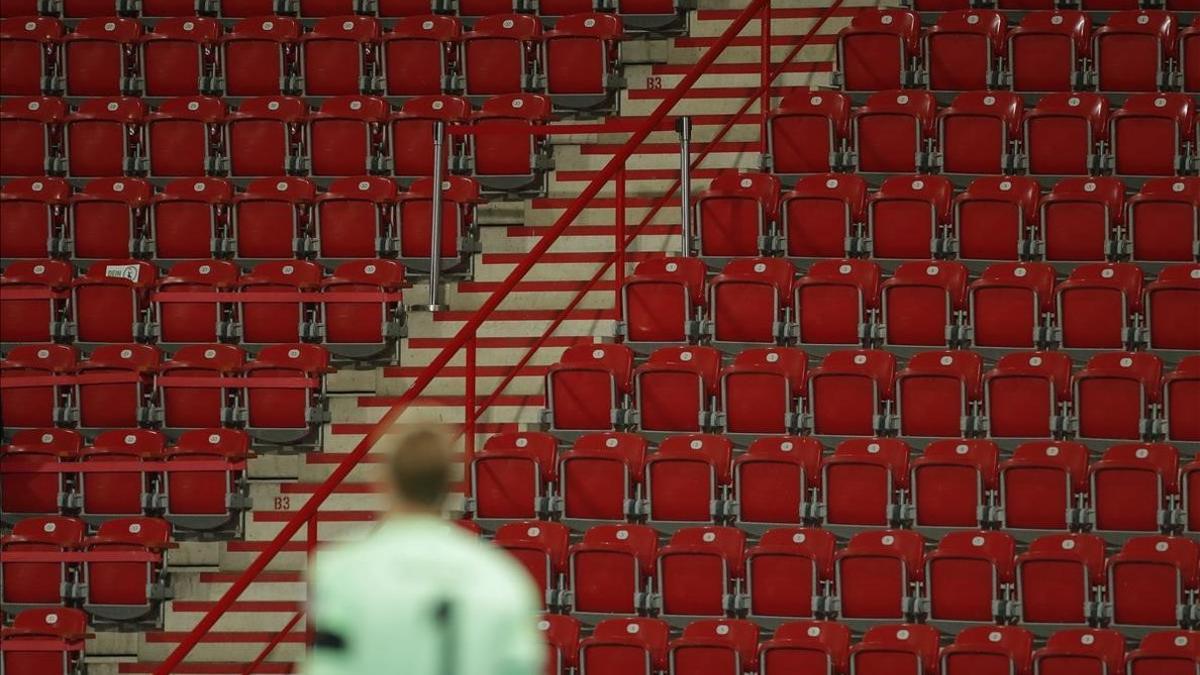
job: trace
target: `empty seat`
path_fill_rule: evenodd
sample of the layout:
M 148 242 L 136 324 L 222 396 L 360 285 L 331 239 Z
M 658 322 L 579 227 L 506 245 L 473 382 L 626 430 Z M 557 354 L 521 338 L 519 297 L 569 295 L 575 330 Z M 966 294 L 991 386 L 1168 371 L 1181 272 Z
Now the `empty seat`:
M 537 188 L 543 181 L 546 172 L 555 166 L 547 137 L 535 135 L 533 127 L 550 122 L 552 106 L 549 98 L 535 94 L 507 94 L 489 98 L 483 102 L 480 111 L 474 115 L 475 132 L 470 138 L 474 155 L 473 175 L 484 187 L 499 191 L 513 191 Z
M 149 184 L 136 178 L 102 179 L 89 180 L 83 190 L 69 197 L 69 210 L 68 229 L 62 246 L 74 261 L 83 262 L 112 258 L 131 258 L 138 252 L 146 221 L 146 207 L 153 191 Z
M 1099 536 L 1091 534 L 1057 534 L 1036 538 L 1016 560 L 1016 581 L 1020 600 L 1014 611 L 1020 623 L 1032 629 L 1047 629 L 1067 625 L 1085 625 L 1097 616 L 1100 597 L 1099 589 L 1104 586 L 1105 544 Z M 1062 675 L 1075 671 L 1061 670 Z
M 56 515 L 68 506 L 68 500 L 74 485 L 74 476 L 66 472 L 40 472 L 35 469 L 48 465 L 77 462 L 82 446 L 82 436 L 77 432 L 65 429 L 44 428 L 16 432 L 10 445 L 0 446 L 0 464 L 4 470 L 0 474 L 0 485 L 4 488 L 0 498 L 0 522 L 11 526 L 25 517 L 34 516 Z
M 1132 248 L 1130 252 L 1132 260 L 1140 262 L 1193 262 L 1200 251 L 1200 226 L 1196 225 L 1200 217 L 1200 179 L 1193 177 L 1176 177 L 1147 180 L 1139 192 L 1128 200 L 1128 238 Z
M 1076 436 L 1086 439 L 1125 439 L 1134 440 L 1153 435 L 1157 408 L 1161 397 L 1162 361 L 1152 354 L 1111 352 L 1093 356 L 1074 378 L 1074 410 L 1076 417 Z
M 706 283 L 706 267 L 702 261 L 693 257 L 667 257 L 648 259 L 639 263 L 631 276 L 626 277 L 623 284 L 621 305 L 624 309 L 623 333 L 627 343 L 678 343 L 695 341 L 699 336 L 699 322 L 707 304 Z
M 109 471 L 104 470 L 104 462 L 139 465 L 145 462 L 162 460 L 166 440 L 160 432 L 142 429 L 120 429 L 100 433 L 80 454 L 82 472 L 77 491 L 80 517 L 89 524 L 97 525 L 115 517 L 140 516 L 153 507 L 159 476 L 157 471 L 148 469 Z
M 184 294 L 229 292 L 234 289 L 238 279 L 238 268 L 229 261 L 207 260 L 178 263 L 172 266 L 167 276 L 159 279 L 157 289 L 152 298 L 158 320 L 158 335 L 160 344 L 213 343 L 231 334 L 231 327 L 235 317 L 232 309 L 233 297 L 226 302 L 197 300 Z
M 8 614 L 15 614 L 26 608 L 58 606 L 71 600 L 71 591 L 77 575 L 77 565 L 66 562 L 26 562 L 8 560 L 0 570 L 0 577 L 4 582 L 3 593 L 0 597 L 0 605 Z M 7 555 L 26 552 L 65 553 L 79 550 L 86 531 L 86 525 L 77 519 L 56 516 L 22 518 L 14 524 L 10 534 L 0 537 L 0 550 Z
M 1109 599 L 1111 603 L 1111 625 L 1118 628 L 1135 627 L 1175 627 L 1187 621 L 1188 608 L 1196 591 L 1200 566 L 1200 544 L 1188 537 L 1145 536 L 1131 539 L 1124 544 L 1118 554 L 1109 557 L 1107 564 Z
M 112 553 L 116 556 L 97 557 L 84 563 L 81 591 L 83 609 L 96 620 L 117 622 L 134 621 L 157 623 L 162 603 L 171 597 L 165 551 L 177 545 L 171 541 L 170 524 L 163 520 L 151 518 L 117 518 L 100 525 L 96 535 L 85 540 L 84 550 L 91 553 Z
M 153 399 L 153 376 L 161 362 L 161 353 L 155 346 L 134 344 L 105 344 L 93 349 L 88 359 L 79 363 L 76 369 L 74 399 L 78 408 L 77 419 L 79 428 L 87 430 L 129 428 L 150 422 Z
M 389 110 L 387 103 L 382 98 L 362 96 L 335 96 L 324 101 L 318 110 L 308 118 L 308 127 L 311 161 L 311 174 L 315 176 L 353 176 L 385 172 L 387 149 L 386 135 Z
M 388 31 L 383 34 L 381 49 L 384 78 L 384 92 L 390 96 L 406 96 L 435 95 L 458 87 L 461 26 L 457 18 L 449 16 L 429 15 L 415 15 L 402 18 Z
M 486 441 L 481 451 L 475 454 L 470 465 L 470 474 L 472 507 L 475 520 L 505 519 L 510 520 L 534 520 L 549 512 L 551 489 L 557 479 L 557 443 L 551 435 L 537 432 L 508 432 L 494 435 Z
M 539 53 L 541 38 L 541 23 L 533 16 L 517 14 L 503 14 L 483 17 L 476 22 L 472 30 L 463 36 L 464 92 L 467 96 L 487 96 L 518 93 L 534 87 L 534 78 L 541 68 Z
M 1031 249 L 1031 235 L 1038 225 L 1040 189 L 1035 179 L 1021 176 L 1003 176 L 999 177 L 982 177 L 971 182 L 967 189 L 954 198 L 953 240 L 947 247 L 955 252 L 959 260 L 1019 260 Z
M 230 175 L 237 177 L 278 176 L 299 172 L 305 165 L 305 123 L 308 113 L 307 105 L 299 99 L 279 96 L 246 99 L 229 117 L 227 125 L 230 151 Z
M 861 177 L 851 174 L 827 174 L 803 177 L 795 183 L 794 189 L 784 194 L 780 201 L 779 216 L 779 234 L 783 239 L 781 247 L 786 256 L 792 258 L 841 258 L 856 253 L 858 246 L 858 226 L 865 222 L 867 190 L 865 181 Z
M 322 323 L 320 329 L 322 343 L 334 355 L 359 361 L 386 357 L 393 358 L 399 340 L 405 333 L 405 314 L 401 289 L 406 285 L 403 266 L 393 260 L 376 259 L 347 262 L 339 265 L 330 276 L 320 281 Z
M 878 191 L 871 195 L 867 209 L 867 241 L 865 247 L 873 258 L 898 259 L 928 259 L 940 252 L 941 242 L 952 222 L 953 215 L 952 206 L 953 187 L 948 179 L 941 176 L 919 175 L 915 176 L 894 176 L 885 180 Z
M 732 363 L 721 371 L 720 379 L 721 413 L 720 422 L 725 434 L 786 434 L 798 429 L 802 408 L 801 399 L 805 390 L 808 363 L 807 354 L 797 348 L 750 348 L 737 355 Z
M 863 621 L 902 620 L 911 613 L 909 608 L 915 592 L 915 584 L 924 578 L 924 544 L 920 535 L 912 531 L 892 530 L 877 530 L 855 534 L 843 550 L 838 551 L 835 558 L 837 585 L 836 607 L 839 618 L 844 621 Z
M 808 521 L 820 484 L 820 465 L 823 448 L 819 442 L 812 438 L 786 436 L 760 438 L 752 442 L 744 453 L 737 457 L 733 466 L 733 480 L 737 502 L 735 519 L 739 526 L 753 530 L 772 525 L 800 525 Z
M 188 429 L 201 429 L 225 426 L 235 421 L 240 402 L 237 379 L 240 375 L 246 359 L 244 351 L 232 345 L 207 344 L 182 346 L 171 358 L 159 367 L 154 386 L 159 390 L 160 419 L 164 431 L 175 433 Z
M 58 160 L 65 150 L 63 141 L 61 124 L 67 118 L 68 108 L 64 100 L 56 98 L 9 98 L 0 103 L 0 129 L 6 140 L 0 151 L 0 176 L 41 176 L 48 173 L 61 173 Z
M 399 194 L 395 183 L 387 178 L 375 176 L 346 177 L 332 182 L 326 191 L 317 195 L 315 205 L 315 246 L 318 257 L 327 260 L 337 260 L 380 257 L 395 250 L 395 203 Z
M 918 675 L 937 672 L 939 637 L 937 630 L 930 626 L 915 624 L 900 624 L 896 625 L 877 626 L 867 631 L 860 643 L 852 646 L 849 657 L 851 672 L 861 675 Z
M 964 675 L 987 672 L 1031 673 L 1033 635 L 1026 629 L 1014 626 L 978 626 L 962 630 L 956 637 L 953 644 L 941 650 L 940 665 L 942 675 Z
M 921 57 L 920 20 L 914 12 L 898 9 L 883 9 L 856 14 L 848 27 L 839 32 L 837 40 L 837 67 L 843 89 L 854 91 L 873 91 L 905 87 L 914 83 L 916 63 Z
M 730 605 L 737 583 L 743 576 L 745 535 L 735 528 L 710 526 L 684 528 L 673 534 L 668 544 L 658 552 L 657 565 L 660 615 L 671 620 L 686 621 L 694 618 L 723 616 Z
M 999 61 L 1006 53 L 1007 23 L 1002 13 L 986 10 L 964 10 L 960 9 L 946 12 L 938 16 L 936 23 L 924 33 L 924 39 L 929 88 L 936 90 L 974 90 L 990 88 L 998 82 Z
M 217 99 L 208 97 L 174 98 L 165 102 L 146 120 L 147 152 L 150 175 L 157 177 L 200 176 L 224 173 L 227 150 L 223 123 L 227 112 L 224 103 Z
M 92 17 L 80 21 L 72 32 L 63 37 L 65 92 L 68 96 L 115 96 L 138 93 L 142 88 L 137 55 L 137 46 L 142 37 L 142 25 L 136 20 L 127 18 L 105 17 Z
M 881 276 L 880 267 L 872 261 L 856 259 L 845 259 L 834 261 L 821 261 L 811 264 L 807 273 L 797 280 L 795 286 L 795 306 L 793 312 L 797 325 L 797 340 L 800 345 L 825 345 L 858 346 L 869 333 L 871 312 L 878 307 Z
M 323 375 L 331 371 L 328 362 L 328 352 L 320 346 L 303 344 L 272 344 L 261 349 L 255 358 L 245 366 L 242 399 L 246 408 L 246 431 L 256 440 L 265 443 L 283 444 L 312 442 L 314 436 L 319 436 L 323 422 L 328 421 L 328 412 L 325 408 L 324 383 Z
M 828 621 L 796 621 L 780 625 L 776 630 L 772 639 L 760 644 L 759 661 L 762 675 L 784 675 L 808 670 L 836 675 L 847 672 L 850 643 L 850 631 L 844 624 Z
M 1165 414 L 1165 438 L 1168 442 L 1194 444 L 1200 441 L 1200 420 L 1192 413 L 1200 399 L 1200 357 L 1190 356 L 1182 360 L 1176 368 L 1164 378 L 1163 395 L 1163 407 Z M 1197 512 L 1194 507 L 1189 513 L 1193 518 Z
M 881 528 L 899 520 L 899 498 L 896 491 L 907 488 L 910 447 L 898 438 L 848 439 L 837 446 L 832 456 L 825 457 L 822 464 L 823 506 L 822 521 L 826 527 L 860 528 L 867 527 Z
M 231 532 L 235 535 L 241 531 L 240 516 L 251 507 L 246 470 L 247 460 L 253 456 L 248 438 L 244 432 L 231 429 L 197 429 L 183 433 L 174 445 L 166 450 L 162 491 L 164 518 L 176 528 L 200 532 Z
M 1130 334 L 1135 321 L 1134 316 L 1141 308 L 1143 280 L 1141 269 L 1135 265 L 1124 263 L 1098 264 L 1080 265 L 1072 270 L 1067 280 L 1059 284 L 1056 291 L 1058 309 L 1057 313 L 1061 347 L 1067 349 L 1120 349 L 1136 343 L 1136 336 Z
M 909 173 L 924 170 L 932 164 L 928 155 L 936 130 L 935 124 L 937 109 L 936 100 L 930 92 L 891 90 L 871 94 L 865 105 L 856 110 L 853 117 L 854 135 L 856 139 L 856 169 L 860 171 L 891 173 Z
M 840 93 L 826 92 L 798 91 L 784 96 L 768 117 L 768 152 L 771 171 L 777 174 L 823 173 L 837 170 L 841 167 L 849 133 L 850 105 L 848 98 Z
M 572 617 L 562 615 L 546 614 L 538 622 L 538 628 L 543 634 L 549 648 L 547 671 L 548 675 L 566 675 L 569 671 L 577 666 L 578 649 L 580 637 L 580 626 L 579 621 Z
M 147 262 L 127 259 L 95 262 L 84 275 L 74 280 L 72 294 L 76 340 L 81 343 L 109 343 L 132 342 L 149 337 L 151 318 L 149 295 L 157 281 L 157 270 Z
M 666 670 L 669 635 L 669 627 L 664 620 L 652 618 L 632 618 L 628 619 L 608 619 L 600 622 L 590 637 L 585 638 L 580 642 L 578 659 L 581 670 L 585 670 L 593 675 L 652 675 Z
M 65 206 L 71 193 L 71 187 L 65 180 L 47 177 L 13 179 L 0 188 L 0 259 L 7 261 L 15 259 L 44 259 L 55 253 L 65 232 L 67 215 Z
M 646 520 L 654 526 L 669 530 L 687 525 L 720 522 L 723 518 L 723 497 L 731 481 L 732 445 L 725 436 L 695 434 L 683 436 L 673 436 L 664 440 L 656 452 L 648 455 L 645 466 Z
M 681 675 L 736 675 L 740 673 L 757 671 L 757 653 L 759 629 L 755 623 L 744 619 L 702 620 L 693 622 L 685 627 L 681 636 L 670 643 L 669 652 L 669 672 Z
M 13 347 L 0 362 L 0 374 L 4 375 L 0 383 L 0 421 L 5 429 L 49 427 L 68 421 L 71 412 L 74 382 L 73 375 L 77 366 L 78 354 L 72 346 L 49 344 L 30 344 Z
M 721 259 L 730 257 L 758 255 L 764 248 L 765 239 L 771 231 L 778 205 L 780 186 L 779 179 L 769 174 L 749 172 L 726 171 L 718 175 L 711 183 L 709 189 L 699 194 L 694 200 L 695 228 L 698 239 L 696 245 L 701 256 Z
M 637 409 L 636 424 L 640 431 L 659 432 L 700 432 L 711 426 L 714 405 L 720 383 L 721 355 L 715 348 L 701 346 L 700 347 L 665 347 L 655 350 L 647 361 L 634 370 L 633 383 Z
M 997 349 L 1035 348 L 1049 343 L 1050 323 L 1055 307 L 1054 285 L 1055 277 L 1053 268 L 1048 265 L 1036 263 L 999 263 L 987 267 L 979 279 L 971 283 L 969 290 L 971 341 L 973 347 Z
M 1186 160 L 1182 146 L 1194 142 L 1196 105 L 1193 97 L 1180 93 L 1146 93 L 1129 96 L 1122 107 L 1111 115 L 1110 132 L 1114 173 L 1123 176 L 1167 176 L 1177 174 L 1184 168 Z
M 563 524 L 541 521 L 521 521 L 504 524 L 496 531 L 495 544 L 509 553 L 528 571 L 535 587 L 543 592 L 547 606 L 555 603 L 565 574 L 568 549 L 568 530 Z
M 543 44 L 546 93 L 557 106 L 570 109 L 594 109 L 611 105 L 614 93 L 625 84 L 620 74 L 619 43 L 622 37 L 622 24 L 619 17 L 600 13 L 581 13 L 561 17 L 555 22 L 553 30 L 545 34 Z
M 640 513 L 637 499 L 643 480 L 647 445 L 643 437 L 619 431 L 580 435 L 571 450 L 560 455 L 558 496 L 562 501 L 562 519 L 573 526 L 597 522 L 618 521 L 634 517 Z
M 206 259 L 223 252 L 230 222 L 230 206 L 233 196 L 233 187 L 226 180 L 211 178 L 183 178 L 168 183 L 162 191 L 153 195 L 149 204 L 148 235 L 143 244 L 156 260 L 162 262 L 181 259 Z
M 1016 448 L 1011 458 L 1001 463 L 998 519 L 1002 528 L 1016 536 L 1022 536 L 1023 529 L 1038 532 L 1071 529 L 1079 520 L 1078 507 L 1087 489 L 1087 473 L 1088 449 L 1082 443 L 1069 441 L 1038 441 L 1023 443 Z
M 1124 672 L 1125 640 L 1121 633 L 1111 629 L 1081 628 L 1060 631 L 1051 635 L 1045 647 L 1036 651 L 1033 658 L 1034 672 L 1038 675 L 1101 675 Z
M 1186 675 L 1189 669 L 1194 669 L 1200 661 L 1200 644 L 1195 631 L 1161 631 L 1143 637 L 1138 648 L 1128 653 L 1126 659 L 1127 668 L 1130 675 L 1151 675 L 1158 673 L 1165 675 Z
M 957 342 L 958 316 L 965 310 L 967 270 L 961 263 L 945 261 L 906 262 L 897 268 L 893 276 L 882 284 L 882 298 L 883 344 L 890 347 L 917 347 L 952 346 Z
M 475 220 L 475 205 L 481 202 L 479 182 L 462 176 L 448 176 L 441 183 L 441 238 L 438 244 L 433 242 L 432 219 L 433 193 L 436 187 L 432 178 L 423 178 L 413 182 L 408 191 L 397 195 L 397 235 L 396 250 L 400 261 L 411 268 L 427 270 L 432 267 L 432 249 L 436 244 L 440 249 L 440 264 L 443 269 L 461 269 L 470 263 L 469 256 L 478 237 Z
M 297 20 L 279 16 L 253 16 L 237 22 L 221 39 L 222 58 L 225 69 L 225 93 L 230 96 L 271 96 L 298 92 L 300 80 L 300 55 L 297 43 L 301 33 L 301 26 Z M 228 8 L 223 8 L 223 15 L 229 17 Z
M 955 97 L 950 106 L 940 112 L 938 118 L 938 134 L 940 138 L 941 170 L 946 173 L 979 174 L 996 174 L 1009 172 L 1016 163 L 1014 146 L 1022 137 L 1024 109 L 1021 96 L 1017 93 L 998 91 L 965 92 Z
M 16 16 L 0 20 L 0 94 L 7 96 L 35 96 L 55 91 L 61 87 L 60 54 L 59 43 L 64 34 L 63 25 L 55 19 L 47 17 Z
M 303 53 L 303 91 L 308 96 L 334 96 L 377 92 L 381 87 L 382 59 L 379 52 L 380 27 L 374 18 L 355 16 L 330 16 L 317 22 L 311 31 L 301 34 L 300 41 Z
M 289 177 L 285 178 L 264 178 L 251 182 L 244 191 L 232 197 L 231 240 L 226 245 L 235 257 L 251 261 L 269 259 L 291 260 L 305 251 L 311 232 L 311 209 L 316 193 L 315 186 L 308 179 Z
M 884 430 L 886 412 L 893 398 L 896 363 L 895 356 L 888 352 L 875 350 L 832 351 L 818 367 L 810 371 L 807 394 L 808 427 L 815 435 L 844 436 L 871 436 Z
M 1040 237 L 1043 258 L 1050 262 L 1103 261 L 1115 252 L 1119 237 L 1116 230 L 1125 220 L 1125 186 L 1119 179 L 1111 177 L 1066 178 L 1055 184 L 1051 191 L 1041 202 Z
M 971 439 L 947 439 L 933 442 L 926 447 L 922 454 L 911 461 L 912 519 L 914 528 L 920 531 L 938 531 L 943 528 L 982 528 L 990 521 L 991 494 L 997 488 L 999 448 L 991 441 Z
M 66 336 L 69 331 L 69 293 L 73 280 L 72 267 L 66 261 L 48 260 L 12 262 L 0 276 L 0 333 L 0 343 L 35 342 L 48 342 L 55 338 Z
M 1071 399 L 1071 364 L 1069 355 L 1059 352 L 1017 352 L 1001 357 L 994 367 L 985 374 L 983 384 L 987 421 L 986 430 L 989 437 L 996 439 L 1049 438 L 1064 429 L 1064 407 Z
M 65 607 L 28 609 L 17 614 L 11 627 L 0 630 L 7 643 L 1 658 L 5 672 L 36 672 L 48 675 L 71 675 L 83 667 L 85 655 L 85 640 L 93 636 L 87 633 L 88 622 L 87 615 L 81 610 Z M 23 650 L 21 645 L 29 642 L 29 649 Z
M 1171 527 L 1174 519 L 1172 503 L 1178 491 L 1179 453 L 1175 447 L 1165 444 L 1122 444 L 1108 448 L 1100 460 L 1092 464 L 1089 471 L 1091 492 L 1093 530 L 1103 534 L 1132 532 L 1157 533 L 1160 528 Z
M 774 344 L 788 339 L 788 310 L 792 303 L 793 285 L 797 270 L 789 261 L 772 258 L 738 258 L 727 263 L 720 274 L 709 282 L 711 334 L 714 344 L 728 346 L 746 344 Z
M 941 539 L 936 549 L 927 555 L 925 564 L 926 607 L 929 622 L 936 624 L 944 622 L 952 626 L 964 623 L 978 623 L 989 624 L 1005 617 L 1008 589 L 1014 581 L 1014 560 L 1016 556 L 1016 544 L 1011 536 L 1002 532 L 979 530 L 949 533 Z
M 657 534 L 646 525 L 599 525 L 588 529 L 580 542 L 570 547 L 568 565 L 569 571 L 570 607 L 572 614 L 635 614 L 642 608 L 643 597 L 654 577 L 657 551 Z
M 775 620 L 814 617 L 823 611 L 824 588 L 833 582 L 833 564 L 835 541 L 831 533 L 817 529 L 793 528 L 780 528 L 766 531 L 757 544 L 746 552 L 746 567 L 748 615 L 756 620 Z
M 1053 93 L 1042 97 L 1034 108 L 1026 113 L 1024 124 L 1024 139 L 1029 173 L 1045 175 L 1086 175 L 1099 172 L 1103 167 L 1100 143 L 1108 140 L 1109 108 L 1108 100 L 1102 95 L 1083 92 Z
M 116 177 L 141 171 L 144 142 L 142 125 L 146 114 L 146 107 L 141 99 L 124 97 L 109 99 L 92 99 L 83 103 L 65 119 L 64 138 L 67 173 L 72 177 Z
M 434 128 L 437 121 L 449 124 L 465 123 L 471 114 L 470 106 L 465 99 L 453 96 L 431 95 L 410 99 L 403 104 L 399 112 L 392 115 L 389 125 L 393 161 L 392 170 L 396 177 L 409 178 L 433 175 L 434 147 Z M 450 136 L 443 144 L 443 166 L 449 166 L 463 148 L 462 137 Z
M 591 431 L 614 430 L 620 421 L 626 398 L 630 393 L 634 354 L 626 346 L 607 344 L 572 346 L 564 351 L 558 363 L 551 366 L 546 377 L 546 396 L 550 429 L 554 431 Z
M 262 345 L 285 342 L 297 342 L 314 333 L 312 325 L 319 322 L 316 304 L 306 293 L 316 291 L 322 282 L 323 270 L 316 262 L 304 260 L 261 263 L 239 279 L 237 300 L 240 337 L 244 345 Z M 294 301 L 286 299 L 294 295 Z
M 205 17 L 164 18 L 141 38 L 140 55 L 144 77 L 144 93 L 148 96 L 195 96 L 200 94 L 219 93 L 223 87 L 220 79 L 218 43 L 223 30 L 219 21 Z
M 899 418 L 899 433 L 903 436 L 928 437 L 960 437 L 971 433 L 975 426 L 976 407 L 981 399 L 982 359 L 972 351 L 920 352 L 910 360 L 906 368 L 897 374 L 896 410 Z
M 1093 47 L 1098 90 L 1109 92 L 1153 92 L 1163 87 L 1169 79 L 1165 63 L 1176 58 L 1177 30 L 1175 15 L 1166 11 L 1137 11 L 1118 11 L 1109 16 L 1105 24 L 1094 32 Z
M 1031 11 L 1022 17 L 1018 26 L 1009 31 L 1007 51 L 1010 63 L 1011 83 L 1014 91 L 1028 92 L 1067 91 L 1080 87 L 1084 82 L 1086 71 L 1083 60 L 1091 54 L 1091 22 L 1083 12 L 1056 9 L 1052 11 Z M 1002 0 L 1000 8 L 1009 9 Z M 1047 3 L 1045 9 L 1052 7 Z

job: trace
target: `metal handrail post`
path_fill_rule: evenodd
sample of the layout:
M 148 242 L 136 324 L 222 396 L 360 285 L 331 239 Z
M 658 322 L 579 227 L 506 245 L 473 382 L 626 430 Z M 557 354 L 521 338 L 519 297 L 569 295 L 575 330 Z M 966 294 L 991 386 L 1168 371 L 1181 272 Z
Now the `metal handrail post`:
M 683 116 L 677 119 L 676 129 L 680 139 L 680 171 L 681 193 L 681 255 L 688 256 L 692 253 L 691 209 L 691 153 L 690 148 L 692 125 L 690 117 Z
M 431 210 L 431 241 L 428 303 L 413 305 L 411 309 L 430 312 L 447 310 L 448 306 L 442 303 L 440 291 L 442 223 L 442 200 L 444 164 L 443 150 L 445 131 L 445 122 L 439 120 L 434 123 L 433 137 L 433 188 Z

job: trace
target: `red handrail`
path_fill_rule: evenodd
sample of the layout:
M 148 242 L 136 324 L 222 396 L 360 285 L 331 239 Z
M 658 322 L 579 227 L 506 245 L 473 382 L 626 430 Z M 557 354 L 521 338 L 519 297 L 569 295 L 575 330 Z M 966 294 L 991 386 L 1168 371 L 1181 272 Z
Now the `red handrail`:
M 243 675 L 252 675 L 284 638 L 291 633 L 300 620 L 306 614 L 303 609 L 296 612 L 283 629 L 274 635 L 270 641 L 253 661 L 243 671 Z
M 316 512 L 324 501 L 398 419 L 411 402 L 421 394 L 464 344 L 475 335 L 480 326 L 615 174 L 621 170 L 628 158 L 704 73 L 768 0 L 751 0 L 681 81 L 622 146 L 498 287 L 420 374 L 412 385 L 370 430 L 264 549 L 155 671 L 156 675 L 167 675 L 180 664 L 222 615 Z

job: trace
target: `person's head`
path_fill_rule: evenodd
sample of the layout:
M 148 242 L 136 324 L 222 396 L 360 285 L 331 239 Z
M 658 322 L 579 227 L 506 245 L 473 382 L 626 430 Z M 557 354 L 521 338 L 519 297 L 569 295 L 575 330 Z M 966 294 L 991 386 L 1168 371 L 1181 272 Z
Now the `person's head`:
M 445 426 L 432 424 L 405 425 L 402 430 L 388 437 L 392 448 L 387 467 L 387 479 L 398 512 L 413 512 L 440 513 L 448 493 L 451 479 L 455 444 L 452 434 Z

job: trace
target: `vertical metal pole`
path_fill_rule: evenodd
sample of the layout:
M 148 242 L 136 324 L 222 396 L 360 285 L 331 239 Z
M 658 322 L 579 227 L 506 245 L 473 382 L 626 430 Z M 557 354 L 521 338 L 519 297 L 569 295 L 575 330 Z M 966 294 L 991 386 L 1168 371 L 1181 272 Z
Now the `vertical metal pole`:
M 691 152 L 690 148 L 691 136 L 691 122 L 690 117 L 684 116 L 677 119 L 676 128 L 680 138 L 680 172 L 681 190 L 680 194 L 681 214 L 681 255 L 688 256 L 692 254 L 691 208 Z
M 764 157 L 768 151 L 767 132 L 767 116 L 771 100 L 770 87 L 771 45 L 771 4 L 769 0 L 762 7 L 760 15 L 760 85 L 762 89 L 760 101 L 760 152 Z
M 469 475 L 470 468 L 475 454 L 477 405 L 476 400 L 477 353 L 477 332 L 472 332 L 465 342 L 464 347 L 466 351 L 465 384 L 465 393 L 464 456 L 463 460 L 464 472 L 464 494 L 468 497 L 472 496 Z
M 615 218 L 615 255 L 614 306 L 617 317 L 623 317 L 622 296 L 622 288 L 626 273 L 626 210 L 625 206 L 626 196 L 626 172 L 624 162 L 616 175 Z
M 440 302 L 441 247 L 442 233 L 442 186 L 444 170 L 444 158 L 443 153 L 445 130 L 445 123 L 437 120 L 434 124 L 433 153 L 433 187 L 431 210 L 431 242 L 428 303 L 424 305 L 415 305 L 411 308 L 421 311 L 442 311 L 449 308 Z

